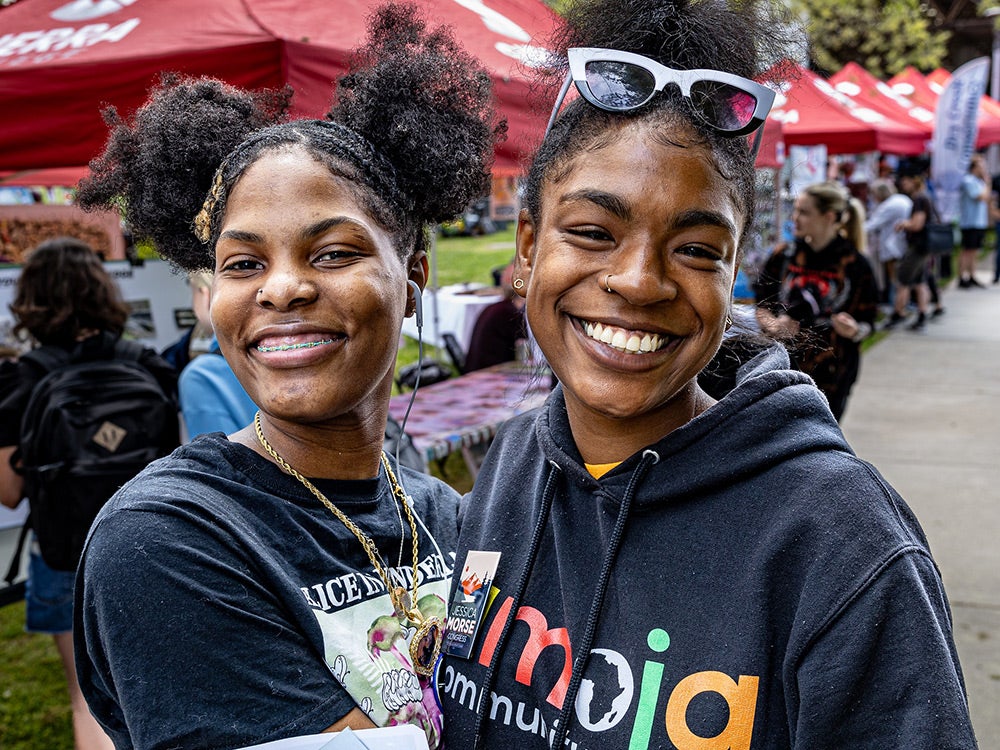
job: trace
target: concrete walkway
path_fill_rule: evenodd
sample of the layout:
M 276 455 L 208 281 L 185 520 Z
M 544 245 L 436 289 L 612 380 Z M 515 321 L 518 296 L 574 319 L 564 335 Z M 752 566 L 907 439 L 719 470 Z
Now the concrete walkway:
M 843 421 L 843 431 L 858 455 L 874 464 L 907 501 L 922 524 L 943 577 L 952 608 L 956 640 L 968 690 L 972 718 L 981 748 L 1000 748 L 1000 284 L 966 291 L 952 285 L 942 296 L 947 313 L 928 323 L 924 332 L 914 333 L 901 326 L 867 351 Z M 977 275 L 980 282 L 988 285 L 993 276 L 984 260 Z

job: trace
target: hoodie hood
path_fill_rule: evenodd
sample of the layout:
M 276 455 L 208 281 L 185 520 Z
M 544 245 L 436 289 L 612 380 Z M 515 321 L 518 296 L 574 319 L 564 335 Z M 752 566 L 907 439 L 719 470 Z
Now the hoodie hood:
M 788 354 L 779 344 L 765 349 L 739 369 L 736 386 L 728 395 L 694 419 L 645 449 L 655 451 L 669 470 L 661 466 L 655 473 L 656 482 L 644 482 L 637 488 L 634 503 L 636 510 L 651 503 L 662 504 L 664 496 L 677 499 L 708 493 L 771 468 L 801 454 L 832 450 L 852 453 L 824 397 L 807 375 L 790 369 Z M 553 393 L 536 423 L 537 438 L 547 460 L 559 466 L 567 482 L 595 488 L 599 485 L 586 469 L 571 434 L 561 385 Z M 643 456 L 641 450 L 603 477 L 599 483 L 610 495 L 620 497 Z M 712 455 L 705 455 L 710 441 Z

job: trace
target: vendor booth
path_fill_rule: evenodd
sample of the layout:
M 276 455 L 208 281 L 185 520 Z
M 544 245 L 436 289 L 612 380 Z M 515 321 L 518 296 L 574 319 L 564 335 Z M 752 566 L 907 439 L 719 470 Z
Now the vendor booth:
M 293 117 L 321 117 L 332 103 L 332 82 L 346 70 L 351 49 L 365 36 L 365 21 L 372 7 L 366 0 L 308 3 L 293 0 L 108 0 L 22 0 L 0 11 L 0 172 L 75 167 L 80 170 L 101 151 L 107 132 L 99 110 L 110 103 L 126 116 L 141 104 L 162 71 L 211 76 L 248 88 L 293 86 Z M 461 44 L 484 63 L 491 75 L 501 110 L 508 120 L 509 138 L 497 149 L 496 168 L 501 173 L 519 173 L 521 156 L 536 145 L 544 131 L 545 115 L 533 109 L 529 68 L 545 59 L 541 45 L 553 27 L 555 16 L 541 0 L 418 0 L 430 22 L 452 25 Z
M 790 62 L 781 64 L 780 77 L 786 82 L 780 85 L 780 95 L 770 116 L 781 122 L 784 141 L 788 146 L 797 145 L 806 146 L 825 145 L 829 154 L 855 153 L 877 151 L 902 155 L 917 155 L 926 151 L 928 136 L 925 128 L 901 120 L 858 102 L 836 90 L 833 85 L 815 73 Z
M 934 125 L 934 111 L 918 104 L 898 93 L 890 86 L 873 75 L 855 62 L 850 62 L 829 78 L 829 82 L 838 92 L 847 96 L 862 106 L 870 108 L 898 121 L 905 122 L 925 132 L 928 144 L 932 136 Z
M 934 83 L 910 65 L 888 81 L 893 90 L 920 105 L 932 111 L 936 111 L 938 99 L 947 80 L 941 80 L 941 75 Z M 1000 117 L 991 113 L 988 108 L 993 106 L 981 104 L 977 117 L 977 128 L 976 147 L 981 148 L 994 143 L 1000 143 Z M 984 103 L 988 99 L 983 97 Z

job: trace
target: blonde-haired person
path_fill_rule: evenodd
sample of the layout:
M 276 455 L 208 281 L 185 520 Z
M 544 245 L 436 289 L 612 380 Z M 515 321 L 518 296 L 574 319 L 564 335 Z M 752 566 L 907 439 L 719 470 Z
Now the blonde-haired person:
M 191 292 L 191 311 L 196 321 L 177 339 L 160 352 L 161 356 L 179 373 L 197 356 L 207 351 L 207 342 L 212 338 L 212 328 L 209 311 L 213 274 L 209 271 L 196 271 L 186 275 L 185 281 Z
M 835 417 L 839 420 L 845 411 L 849 393 L 860 371 L 860 343 L 872 332 L 877 310 L 878 292 L 872 268 L 865 256 L 864 208 L 858 199 L 851 197 L 844 187 L 834 182 L 822 182 L 807 187 L 796 199 L 793 211 L 795 243 L 787 252 L 775 254 L 765 270 L 757 291 L 757 317 L 762 330 L 791 344 L 796 365 L 811 376 L 826 396 Z

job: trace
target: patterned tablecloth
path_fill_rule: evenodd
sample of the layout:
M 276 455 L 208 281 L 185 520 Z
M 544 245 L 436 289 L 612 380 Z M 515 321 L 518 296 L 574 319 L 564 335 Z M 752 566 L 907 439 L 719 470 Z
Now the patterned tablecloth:
M 428 461 L 442 459 L 451 453 L 490 441 L 504 422 L 517 415 L 541 405 L 550 391 L 550 375 L 511 362 L 480 370 L 418 389 L 405 429 L 412 439 L 417 449 L 423 452 Z M 401 422 L 411 395 L 405 393 L 391 398 L 389 408 L 392 417 Z

